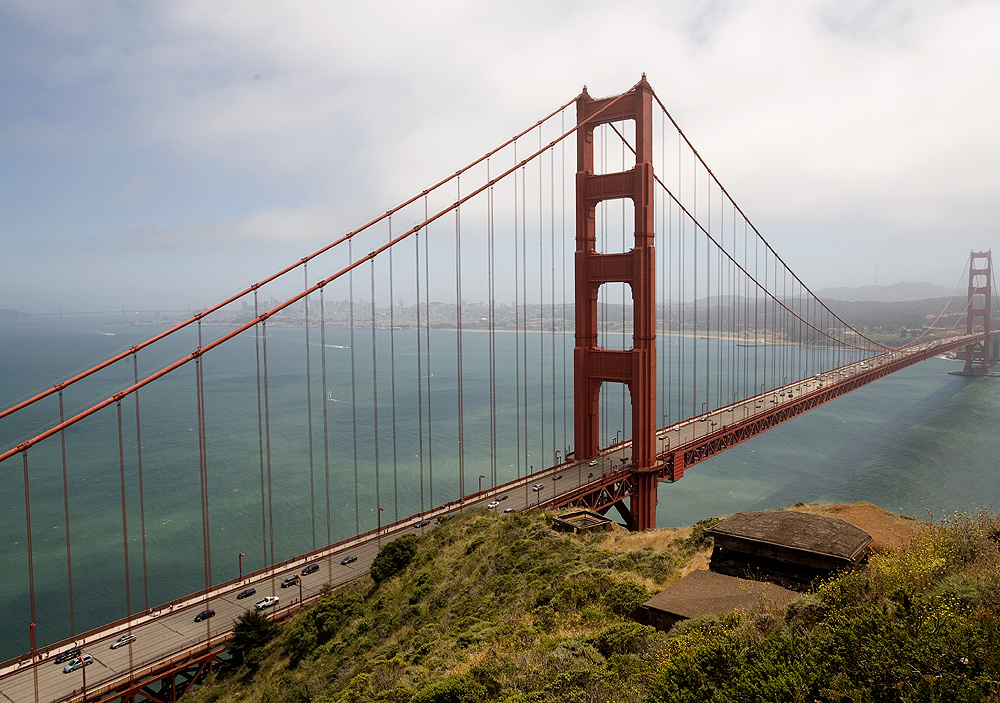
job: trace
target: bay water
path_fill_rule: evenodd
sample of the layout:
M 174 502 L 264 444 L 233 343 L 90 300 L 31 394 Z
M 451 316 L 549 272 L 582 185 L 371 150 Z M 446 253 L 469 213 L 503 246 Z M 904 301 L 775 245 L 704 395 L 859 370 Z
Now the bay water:
M 37 635 L 40 646 L 204 588 L 206 578 L 200 469 L 203 455 L 209 503 L 210 578 L 213 583 L 236 577 L 241 564 L 245 573 L 534 471 L 560 460 L 572 446 L 572 335 L 481 331 L 431 331 L 418 337 L 413 330 L 311 330 L 307 345 L 302 329 L 269 326 L 265 336 L 244 335 L 191 363 L 140 391 L 138 423 L 133 395 L 110 407 L 66 430 L 66 483 L 59 435 L 27 451 Z M 998 505 L 1000 379 L 949 376 L 959 362 L 933 358 L 864 387 L 689 469 L 682 481 L 659 486 L 658 526 L 680 526 L 738 511 L 780 508 L 799 502 L 867 502 L 922 519 Z M 124 320 L 38 318 L 0 322 L 0 405 L 4 408 L 148 338 L 165 326 Z M 29 649 L 30 600 L 23 460 L 19 455 L 0 464 L 0 661 Z M 199 331 L 193 327 L 66 390 L 63 413 L 67 417 L 197 348 Z M 0 448 L 9 449 L 60 417 L 57 395 L 0 422 Z M 700 398 L 676 370 L 662 376 L 671 386 L 660 393 L 660 409 L 669 423 L 697 412 Z M 604 445 L 629 426 L 627 395 L 612 387 L 601 410 Z M 696 339 L 660 339 L 661 369 L 676 368 L 668 349 L 697 344 Z M 198 372 L 203 376 L 205 447 L 199 447 Z M 70 622 L 66 535 L 67 511 L 70 528 L 73 616 Z M 126 600 L 124 544 L 127 530 L 130 585 Z M 205 328 L 202 343 L 229 329 Z M 257 393 L 266 366 L 266 393 Z M 127 516 L 122 518 L 122 475 Z

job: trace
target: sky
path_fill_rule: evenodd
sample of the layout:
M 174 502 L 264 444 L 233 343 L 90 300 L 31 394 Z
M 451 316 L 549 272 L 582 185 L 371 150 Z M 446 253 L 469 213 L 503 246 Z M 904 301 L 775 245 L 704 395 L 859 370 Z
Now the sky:
M 1000 216 L 1000 41 L 1000 2 L 988 1 L 665 0 L 472 2 L 455 0 L 352 2 L 329 0 L 106 1 L 0 0 L 0 243 L 5 264 L 0 283 L 0 307 L 32 312 L 206 306 L 309 253 L 430 185 L 575 96 L 585 84 L 593 97 L 629 89 L 643 73 L 708 164 L 772 246 L 810 288 L 866 285 L 877 282 L 924 281 L 955 288 L 970 250 L 991 249 Z

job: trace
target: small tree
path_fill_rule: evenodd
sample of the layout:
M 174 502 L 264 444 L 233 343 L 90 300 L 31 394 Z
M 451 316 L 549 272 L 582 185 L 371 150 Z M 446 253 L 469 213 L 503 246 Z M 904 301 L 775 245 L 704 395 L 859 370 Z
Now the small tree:
M 383 546 L 373 561 L 370 570 L 371 577 L 377 585 L 381 583 L 407 567 L 417 553 L 417 537 L 413 535 L 406 535 Z
M 246 611 L 234 621 L 233 637 L 229 645 L 228 650 L 237 664 L 249 663 L 255 658 L 251 654 L 268 643 L 276 633 L 276 628 L 262 612 L 254 609 Z

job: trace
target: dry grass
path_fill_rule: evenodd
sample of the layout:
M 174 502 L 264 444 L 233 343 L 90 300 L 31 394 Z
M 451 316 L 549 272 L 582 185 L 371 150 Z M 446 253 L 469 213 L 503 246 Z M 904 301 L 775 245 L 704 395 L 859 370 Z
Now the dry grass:
M 879 552 L 906 548 L 912 543 L 913 539 L 927 527 L 927 523 L 912 518 L 891 513 L 867 502 L 859 502 L 851 504 L 838 503 L 830 504 L 800 504 L 788 509 L 800 512 L 838 518 L 868 533 L 872 538 L 871 549 Z

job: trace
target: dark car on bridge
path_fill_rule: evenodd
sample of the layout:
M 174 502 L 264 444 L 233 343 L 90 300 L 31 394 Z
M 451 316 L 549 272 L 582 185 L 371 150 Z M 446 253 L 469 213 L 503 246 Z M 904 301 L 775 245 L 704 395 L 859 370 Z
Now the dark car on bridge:
M 252 588 L 247 588 L 243 590 L 237 595 L 237 599 L 243 599 L 251 596 L 256 593 L 256 589 L 251 587 Z
M 318 564 L 313 563 L 306 566 L 302 571 L 302 575 L 307 575 L 318 571 L 320 567 Z
M 82 650 L 78 647 L 74 647 L 58 655 L 54 659 L 54 664 L 60 664 L 71 659 L 78 657 Z
M 293 575 L 286 578 L 281 582 L 281 588 L 286 588 L 298 584 L 300 580 L 298 575 Z
M 209 619 L 215 615 L 214 609 L 206 609 L 197 614 L 194 619 L 195 622 L 200 622 Z
M 353 555 L 348 555 L 341 560 L 341 565 L 347 565 L 356 561 L 357 561 L 357 557 Z

